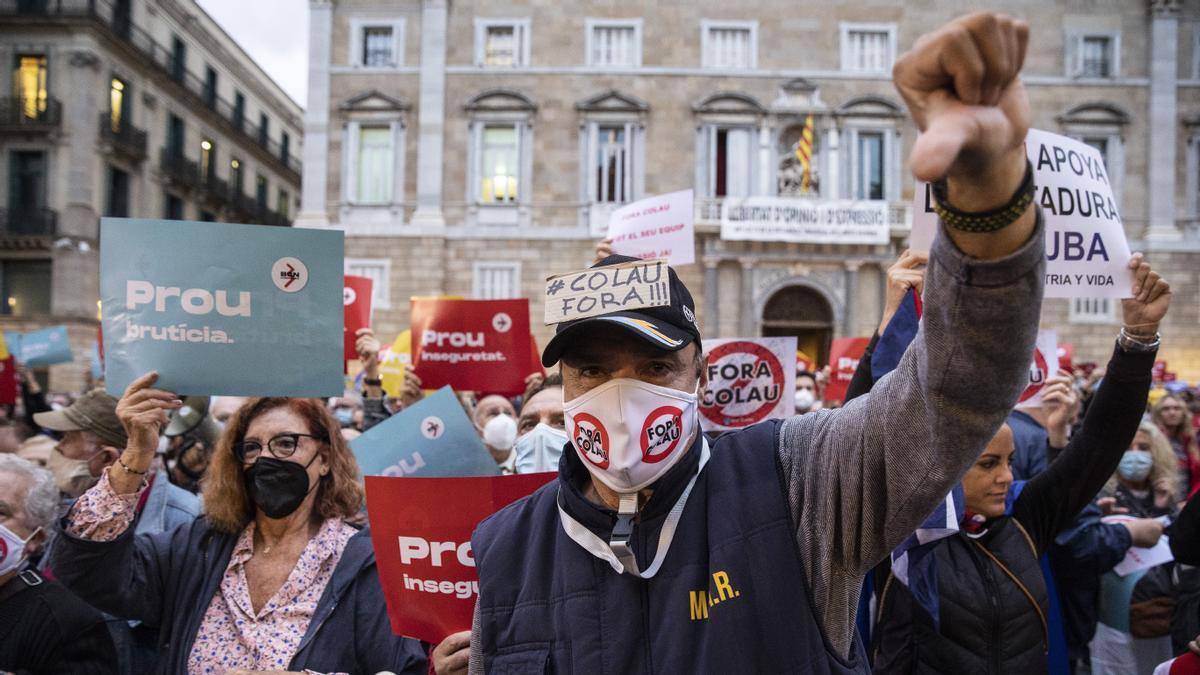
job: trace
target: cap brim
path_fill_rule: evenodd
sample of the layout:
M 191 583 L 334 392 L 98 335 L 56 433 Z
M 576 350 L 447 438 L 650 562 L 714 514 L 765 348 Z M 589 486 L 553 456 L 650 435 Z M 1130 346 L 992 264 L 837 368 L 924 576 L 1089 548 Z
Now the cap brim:
M 78 431 L 82 431 L 87 429 L 87 427 L 70 419 L 65 413 L 65 410 L 49 411 L 33 414 L 34 423 L 43 428 L 59 432 Z
M 610 314 L 580 319 L 561 329 L 547 345 L 542 355 L 542 366 L 549 367 L 557 363 L 570 344 L 582 334 L 600 325 L 611 325 L 619 327 L 653 347 L 665 351 L 671 352 L 680 350 L 695 339 L 690 332 L 667 323 L 637 312 L 618 312 Z

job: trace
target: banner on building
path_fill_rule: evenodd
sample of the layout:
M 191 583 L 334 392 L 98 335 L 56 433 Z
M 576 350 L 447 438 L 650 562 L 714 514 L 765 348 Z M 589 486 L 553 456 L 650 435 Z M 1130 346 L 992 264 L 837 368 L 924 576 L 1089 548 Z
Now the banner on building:
M 871 338 L 860 337 L 834 339 L 831 344 L 830 353 L 830 363 L 831 369 L 830 380 L 825 389 L 823 396 L 826 401 L 844 401 L 849 384 L 867 347 Z
M 769 338 L 740 338 L 712 340 L 704 342 L 709 384 L 700 403 L 700 420 L 703 431 L 722 431 L 743 428 L 766 419 L 791 417 L 795 411 L 794 397 L 796 373 L 794 362 L 797 353 L 795 336 Z
M 153 369 L 161 375 L 157 387 L 190 395 L 327 396 L 342 394 L 341 330 L 343 321 L 342 232 L 220 223 L 102 218 L 101 222 L 101 287 L 107 391 L 119 396 L 132 380 Z
M 1018 401 L 1016 408 L 1036 408 L 1041 406 L 1041 394 L 1048 380 L 1056 375 L 1059 364 L 1056 330 L 1051 329 L 1043 329 L 1039 331 L 1032 359 L 1029 366 L 1029 380 Z
M 440 477 L 445 476 L 487 476 L 500 474 L 498 466 L 483 444 L 475 428 L 452 390 L 447 386 L 373 427 L 350 443 L 363 475 Z
M 424 388 L 438 388 L 448 385 L 459 391 L 471 391 L 515 395 L 524 392 L 526 377 L 536 369 L 530 361 L 530 337 L 528 299 L 490 300 L 470 300 L 434 298 L 414 298 L 412 302 L 411 325 L 414 368 Z
M 889 204 L 884 201 L 826 201 L 797 198 L 756 196 L 743 198 L 727 198 L 722 202 L 720 238 L 726 240 L 774 241 L 797 243 L 828 244 L 887 244 L 889 236 Z
M 671 266 L 690 264 L 695 261 L 694 211 L 693 190 L 689 189 L 643 199 L 616 210 L 611 214 L 607 236 L 612 242 L 612 249 L 614 253 L 646 259 L 666 259 Z
M 1131 254 L 1103 158 L 1098 150 L 1082 142 L 1046 131 L 1030 129 L 1025 142 L 1026 153 L 1034 169 L 1035 203 L 1041 206 L 1046 224 L 1045 243 L 1047 260 L 1044 296 L 1055 298 L 1128 298 L 1132 292 L 1133 273 L 1127 267 Z M 910 249 L 927 254 L 936 232 L 937 219 L 932 207 L 932 194 L 927 183 L 915 181 Z
M 370 527 L 375 556 L 393 633 L 436 644 L 455 632 L 470 630 L 479 587 L 470 538 L 478 523 L 513 502 L 532 493 L 555 478 L 554 472 L 496 477 L 452 478 L 402 478 L 367 476 L 365 481 Z
M 344 314 L 343 336 L 344 354 L 344 360 L 348 362 L 356 360 L 358 356 L 356 345 L 357 341 L 357 331 L 362 328 L 369 328 L 371 324 L 373 282 L 370 278 L 357 276 L 345 275 L 343 292 Z

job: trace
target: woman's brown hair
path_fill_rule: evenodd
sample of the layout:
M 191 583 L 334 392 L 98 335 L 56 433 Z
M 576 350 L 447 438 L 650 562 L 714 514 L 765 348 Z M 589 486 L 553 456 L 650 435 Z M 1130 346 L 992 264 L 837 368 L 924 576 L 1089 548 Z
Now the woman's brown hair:
M 204 505 L 207 518 L 214 529 L 229 533 L 238 533 L 252 520 L 254 511 L 244 485 L 242 463 L 233 451 L 234 445 L 242 441 L 251 422 L 263 413 L 278 408 L 286 408 L 303 418 L 309 427 L 308 432 L 317 438 L 322 446 L 317 453 L 323 455 L 331 471 L 320 478 L 314 505 L 313 517 L 322 520 L 336 517 L 349 518 L 357 514 L 363 503 L 364 493 L 358 477 L 359 471 L 356 460 L 340 433 L 339 425 L 320 400 L 307 398 L 264 397 L 249 399 L 229 420 L 219 440 L 202 484 Z

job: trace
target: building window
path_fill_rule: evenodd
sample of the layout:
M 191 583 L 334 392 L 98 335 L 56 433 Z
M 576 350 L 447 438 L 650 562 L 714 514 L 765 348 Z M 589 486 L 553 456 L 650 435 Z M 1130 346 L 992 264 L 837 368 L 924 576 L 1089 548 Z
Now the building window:
M 199 218 L 201 222 L 215 222 L 215 214 L 209 211 L 201 210 Z
M 527 67 L 530 62 L 530 23 L 528 19 L 512 20 L 490 19 L 476 19 L 476 65 L 488 67 Z
M 107 194 L 105 215 L 111 217 L 129 217 L 129 176 L 127 172 L 110 166 L 108 173 Z
M 641 40 L 642 24 L 641 20 L 616 21 L 612 20 L 586 19 L 586 65 L 594 66 L 637 67 L 641 65 Z
M 1104 79 L 1117 77 L 1119 73 L 1120 33 L 1095 34 L 1087 33 L 1069 35 L 1068 42 L 1068 73 L 1071 77 Z
M 865 132 L 861 131 L 856 134 L 855 153 L 855 164 L 856 168 L 853 195 L 856 200 L 883 200 L 885 193 L 885 186 L 884 182 L 885 168 L 884 136 L 883 132 Z
M 892 24 L 865 24 L 844 23 L 840 25 L 841 39 L 841 70 L 850 72 L 884 74 L 890 74 L 895 57 L 896 27 Z
M 218 94 L 218 73 L 212 66 L 206 66 L 205 81 L 203 92 L 203 97 L 206 105 L 211 108 L 216 106 Z
M 478 261 L 473 264 L 472 297 L 476 299 L 505 299 L 521 297 L 520 278 L 521 266 L 519 262 L 508 262 Z
M 10 154 L 9 165 L 8 219 L 7 228 L 11 233 L 32 234 L 52 234 L 43 213 L 46 203 L 47 175 L 47 153 L 40 151 L 15 151 Z
M 128 118 L 130 96 L 126 83 L 116 77 L 112 77 L 110 83 L 110 125 L 113 133 L 118 135 L 121 131 L 124 123 Z
M 49 314 L 51 309 L 50 295 L 51 283 L 51 262 L 47 260 L 0 260 L 0 294 L 5 300 L 0 306 L 0 314 L 18 317 Z
M 390 126 L 380 127 L 360 127 L 358 142 L 357 187 L 355 202 L 363 204 L 388 204 L 392 202 L 394 180 L 393 169 L 395 162 L 392 130 Z
M 704 20 L 702 24 L 702 65 L 707 68 L 728 69 L 752 69 L 756 67 L 757 22 L 717 22 Z
M 185 78 L 186 68 L 186 60 L 187 52 L 186 45 L 178 35 L 172 37 L 172 51 L 170 59 L 170 69 L 171 77 L 179 82 L 183 82 Z
M 174 195 L 168 193 L 165 197 L 164 212 L 164 218 L 171 220 L 182 220 L 184 217 L 184 207 L 182 199 Z
M 372 307 L 385 309 L 390 308 L 390 272 L 391 260 L 387 258 L 344 258 L 344 271 L 346 275 L 366 277 L 372 280 Z
M 268 207 L 268 181 L 266 177 L 261 174 L 256 174 L 255 198 L 257 207 L 260 211 L 266 211 Z
M 264 147 L 267 147 L 269 139 L 269 119 L 266 113 L 260 113 L 260 119 L 257 139 L 259 144 Z
M 1115 323 L 1116 317 L 1115 311 L 1117 302 L 1107 298 L 1074 298 L 1070 300 L 1069 315 L 1069 322 L 1081 324 L 1108 324 Z
M 168 125 L 166 143 L 166 150 L 169 158 L 176 161 L 184 156 L 185 128 L 184 120 L 176 115 L 168 112 Z
M 231 189 L 235 195 L 241 195 L 243 190 L 244 178 L 244 169 L 241 160 L 237 158 L 232 158 L 230 162 L 230 183 Z
M 592 203 L 625 203 L 633 200 L 633 182 L 635 160 L 633 147 L 634 135 L 634 124 L 622 124 L 614 125 L 594 123 L 594 151 L 590 153 L 589 172 L 589 182 L 593 188 L 590 194 Z
M 707 175 L 706 184 L 702 186 L 704 196 L 716 198 L 731 197 L 746 197 L 751 195 L 753 182 L 755 149 L 753 141 L 755 130 L 749 127 L 729 127 L 717 125 L 708 125 L 702 130 L 705 136 Z
M 285 165 L 289 162 L 290 152 L 290 135 L 285 131 L 281 132 L 280 153 L 280 158 Z
M 47 58 L 43 55 L 18 55 L 14 84 L 21 111 L 24 116 L 36 120 L 46 113 L 48 101 L 47 76 Z
M 200 144 L 200 156 L 199 173 L 202 180 L 206 182 L 211 181 L 215 176 L 216 149 L 214 143 L 208 139 L 203 139 Z
M 241 131 L 243 126 L 245 110 L 245 97 L 243 93 L 239 91 L 234 91 L 234 102 L 232 116 L 232 123 L 237 130 Z
M 519 196 L 520 148 L 519 136 L 520 130 L 518 125 L 510 124 L 486 124 L 482 130 L 482 138 L 478 176 L 480 177 L 478 201 L 482 203 L 510 204 L 516 202 Z
M 377 19 L 359 19 L 351 18 L 350 23 L 350 41 L 347 63 L 357 67 L 378 68 L 392 68 L 402 65 L 404 61 L 404 45 L 405 19 L 381 21 Z
M 277 203 L 276 212 L 286 218 L 290 218 L 290 196 L 288 191 L 280 188 L 277 193 Z

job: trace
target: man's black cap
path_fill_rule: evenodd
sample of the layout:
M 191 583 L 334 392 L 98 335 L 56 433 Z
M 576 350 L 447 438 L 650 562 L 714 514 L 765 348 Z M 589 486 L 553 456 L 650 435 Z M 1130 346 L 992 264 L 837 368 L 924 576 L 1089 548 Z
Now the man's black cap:
M 693 298 L 674 270 L 668 267 L 670 305 L 644 308 L 632 311 L 621 311 L 569 321 L 558 324 L 555 336 L 546 346 L 542 356 L 542 364 L 547 367 L 554 365 L 568 348 L 573 339 L 598 325 L 607 324 L 622 327 L 651 346 L 666 351 L 677 351 L 694 341 L 699 345 L 701 336 L 696 318 Z M 641 261 L 637 258 L 621 255 L 611 255 L 592 266 L 597 267 Z

